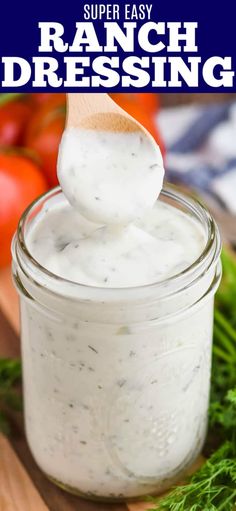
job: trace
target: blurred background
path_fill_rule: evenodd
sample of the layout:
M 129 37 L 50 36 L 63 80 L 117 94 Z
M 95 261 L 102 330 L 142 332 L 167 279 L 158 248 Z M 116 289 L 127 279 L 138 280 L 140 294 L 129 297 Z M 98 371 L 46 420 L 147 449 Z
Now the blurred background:
M 222 229 L 226 240 L 236 245 L 236 94 L 171 94 L 124 93 L 112 95 L 113 99 L 148 129 L 160 145 L 165 164 L 167 180 L 189 189 L 202 198 L 214 213 Z M 40 194 L 57 184 L 56 165 L 59 142 L 64 128 L 66 111 L 66 101 L 65 94 L 33 93 L 35 94 L 0 94 L 0 269 L 10 264 L 10 249 L 11 239 L 23 210 Z

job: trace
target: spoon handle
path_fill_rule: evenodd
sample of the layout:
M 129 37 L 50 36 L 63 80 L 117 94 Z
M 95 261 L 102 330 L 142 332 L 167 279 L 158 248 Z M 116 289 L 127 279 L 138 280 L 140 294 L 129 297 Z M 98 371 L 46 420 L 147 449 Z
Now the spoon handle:
M 67 118 L 66 125 L 72 127 L 77 127 L 81 125 L 81 121 L 86 118 L 94 114 L 101 113 L 107 113 L 116 112 L 119 108 L 113 100 L 105 93 L 67 93 Z

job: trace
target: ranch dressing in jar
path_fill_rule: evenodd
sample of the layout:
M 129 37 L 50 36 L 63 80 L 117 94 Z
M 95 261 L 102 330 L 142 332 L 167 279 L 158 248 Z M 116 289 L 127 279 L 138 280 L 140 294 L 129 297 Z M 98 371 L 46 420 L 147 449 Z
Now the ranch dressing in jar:
M 28 442 L 38 464 L 48 477 L 67 490 L 90 498 L 114 500 L 124 500 L 162 491 L 184 472 L 201 450 L 206 433 L 210 375 L 214 294 L 220 279 L 219 253 L 220 243 L 217 227 L 208 212 L 196 201 L 169 189 L 163 191 L 155 203 L 164 173 L 158 150 L 155 154 L 142 153 L 139 140 L 132 140 L 125 146 L 121 134 L 111 150 L 112 144 L 107 133 L 98 135 L 98 148 L 102 138 L 109 147 L 104 166 L 104 152 L 94 151 L 91 142 L 94 134 L 89 133 L 77 168 L 75 133 L 65 134 L 62 144 L 68 144 L 68 156 L 59 158 L 59 175 L 65 194 L 59 189 L 49 192 L 30 207 L 23 216 L 13 246 L 13 273 L 21 298 L 22 351 L 24 374 L 25 417 Z M 127 181 L 124 165 L 134 151 L 134 144 L 138 151 L 136 176 L 135 165 L 129 167 Z M 109 166 L 114 164 L 119 143 L 124 149 L 109 182 Z M 81 168 L 86 165 L 86 177 L 79 187 Z M 142 197 L 140 184 L 146 195 Z M 153 182 L 157 188 L 153 195 Z

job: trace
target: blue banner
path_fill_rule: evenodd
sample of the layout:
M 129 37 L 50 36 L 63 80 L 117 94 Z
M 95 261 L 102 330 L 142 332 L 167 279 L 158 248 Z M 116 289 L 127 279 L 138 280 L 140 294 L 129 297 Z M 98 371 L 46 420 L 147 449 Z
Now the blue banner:
M 131 2 L 94 3 L 89 1 L 72 2 L 68 1 L 64 3 L 43 1 L 33 4 L 14 2 L 5 3 L 2 7 L 0 22 L 0 92 L 58 91 L 80 92 L 140 92 L 232 92 L 236 91 L 235 70 L 236 53 L 234 4 L 232 0 L 226 0 L 220 5 L 212 1 L 169 1 L 163 0 L 143 3 L 139 0 Z

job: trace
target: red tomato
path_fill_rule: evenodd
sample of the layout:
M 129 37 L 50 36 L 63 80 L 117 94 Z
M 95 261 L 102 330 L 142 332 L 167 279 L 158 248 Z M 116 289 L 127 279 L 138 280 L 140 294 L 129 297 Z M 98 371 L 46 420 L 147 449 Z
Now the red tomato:
M 47 185 L 44 177 L 35 163 L 24 156 L 16 153 L 8 153 L 0 152 L 0 267 L 8 264 L 11 259 L 10 249 L 11 241 L 21 215 L 27 206 L 39 195 L 47 190 Z
M 50 100 L 55 96 L 61 100 L 59 101 L 61 101 L 65 103 L 66 99 L 64 98 L 66 97 L 65 93 L 33 93 L 29 94 L 31 102 L 36 105 L 40 105 L 44 104 Z
M 160 107 L 160 103 L 159 96 L 155 93 L 144 93 L 138 92 L 140 93 L 112 93 L 111 96 L 117 104 L 123 108 L 122 104 L 126 105 L 130 102 L 130 109 L 132 109 L 132 105 L 138 104 L 141 109 L 143 108 L 148 114 L 156 114 Z
M 142 107 L 149 113 L 151 114 L 155 114 L 159 111 L 160 107 L 160 101 L 159 97 L 157 93 L 134 93 L 134 94 Z
M 32 111 L 30 105 L 24 100 L 14 100 L 3 104 L 0 108 L 0 145 L 4 145 L 8 146 L 18 145 L 22 143 L 26 126 L 29 120 Z
M 29 124 L 26 134 L 25 141 L 25 145 L 35 151 L 39 156 L 42 170 L 50 186 L 55 186 L 58 182 L 56 172 L 56 168 L 59 145 L 64 128 L 65 122 L 66 107 L 65 104 L 65 96 L 61 94 L 59 95 L 55 94 L 36 111 Z

